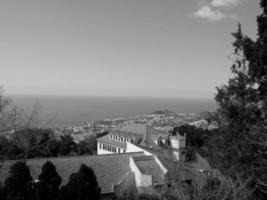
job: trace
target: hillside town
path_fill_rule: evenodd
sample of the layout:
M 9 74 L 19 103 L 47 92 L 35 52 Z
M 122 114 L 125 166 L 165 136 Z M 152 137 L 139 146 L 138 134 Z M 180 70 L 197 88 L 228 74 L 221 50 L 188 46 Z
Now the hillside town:
M 175 126 L 179 126 L 185 124 L 187 124 L 205 129 L 212 129 L 216 128 L 216 123 L 212 122 L 208 123 L 203 113 L 179 113 L 177 114 L 171 111 L 167 110 L 161 110 L 150 113 L 152 114 L 138 115 L 133 117 L 121 118 L 108 119 L 98 120 L 94 120 L 87 122 L 81 123 L 81 125 L 77 125 L 66 127 L 55 128 L 55 133 L 59 135 L 71 135 L 77 143 L 90 135 L 96 135 L 100 133 L 106 132 L 113 129 L 130 124 L 138 123 L 142 124 L 146 124 L 161 132 L 165 132 L 167 133 Z
M 40 172 L 42 171 L 41 167 L 48 161 L 54 164 L 62 180 L 62 185 L 67 184 L 69 178 L 71 174 L 78 170 L 80 165 L 85 164 L 93 169 L 97 179 L 98 185 L 101 189 L 100 195 L 100 199 L 117 199 L 122 198 L 126 194 L 135 198 L 140 194 L 153 194 L 155 189 L 164 185 L 165 178 L 171 173 L 176 173 L 181 175 L 181 180 L 196 188 L 201 191 L 206 181 L 209 176 L 218 176 L 205 159 L 197 153 L 195 159 L 188 159 L 186 147 L 186 132 L 179 132 L 178 128 L 172 127 L 167 131 L 155 129 L 150 124 L 140 123 L 127 123 L 108 130 L 105 135 L 97 139 L 97 148 L 96 155 L 71 156 L 67 157 L 38 158 L 26 159 L 26 164 L 30 166 L 30 172 L 33 178 L 34 183 L 39 182 Z M 0 179 L 2 183 L 7 179 L 10 168 L 16 161 L 7 160 L 1 164 Z
M 206 160 L 196 152 L 190 152 L 192 130 L 187 128 L 182 128 L 187 126 L 208 131 L 214 129 L 214 123 L 208 123 L 203 114 L 177 114 L 167 110 L 157 111 L 150 114 L 126 118 L 105 119 L 97 121 L 93 121 L 84 123 L 80 126 L 73 126 L 44 131 L 40 130 L 27 130 L 20 132 L 14 130 L 6 133 L 1 133 L 2 141 L 7 140 L 7 148 L 16 145 L 20 146 L 29 143 L 29 148 L 26 159 L 21 160 L 19 154 L 12 156 L 19 160 L 3 160 L 0 166 L 0 183 L 5 183 L 8 178 L 12 166 L 17 162 L 25 160 L 29 167 L 33 182 L 31 187 L 37 187 L 37 184 L 40 180 L 40 174 L 47 162 L 51 162 L 54 166 L 62 180 L 59 186 L 67 185 L 69 177 L 74 173 L 79 170 L 79 166 L 84 164 L 91 167 L 95 174 L 101 192 L 99 194 L 99 199 L 118 199 L 122 198 L 126 195 L 136 198 L 140 195 L 155 195 L 164 184 L 166 179 L 170 174 L 175 173 L 183 183 L 186 183 L 198 191 L 202 190 L 208 178 L 213 177 L 222 178 L 221 174 L 210 166 Z M 38 149 L 42 146 L 43 150 L 35 151 L 36 145 Z M 20 156 L 25 156 L 23 148 Z M 43 151 L 48 152 L 43 155 Z M 190 144 L 188 148 L 186 144 Z

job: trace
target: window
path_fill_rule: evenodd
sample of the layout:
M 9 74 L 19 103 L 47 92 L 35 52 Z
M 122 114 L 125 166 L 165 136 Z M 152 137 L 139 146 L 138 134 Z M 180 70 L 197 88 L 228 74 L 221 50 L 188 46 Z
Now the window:
M 124 142 L 124 137 L 122 135 L 120 138 L 120 142 Z
M 110 139 L 113 140 L 113 134 L 110 134 Z
M 119 136 L 117 134 L 115 137 L 115 141 L 118 141 L 119 140 Z
M 130 142 L 131 141 L 129 137 L 127 137 L 126 140 L 126 142 Z

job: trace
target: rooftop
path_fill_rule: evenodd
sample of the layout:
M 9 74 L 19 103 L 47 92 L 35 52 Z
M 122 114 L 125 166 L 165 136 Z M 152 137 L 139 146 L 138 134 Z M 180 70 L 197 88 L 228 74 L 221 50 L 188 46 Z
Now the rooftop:
M 135 152 L 137 153 L 114 154 L 104 155 L 82 156 L 55 157 L 53 158 L 41 158 L 31 159 L 27 160 L 27 165 L 29 166 L 33 179 L 37 179 L 38 175 L 41 173 L 41 169 L 43 165 L 46 161 L 51 161 L 56 167 L 58 173 L 62 179 L 62 184 L 60 185 L 64 185 L 69 181 L 69 177 L 72 173 L 76 173 L 79 169 L 81 164 L 85 164 L 93 169 L 96 175 L 98 183 L 101 188 L 101 193 L 109 193 L 113 192 L 113 186 L 119 184 L 123 179 L 127 173 L 131 171 L 129 164 L 130 157 L 135 156 L 141 156 L 145 154 L 142 152 Z M 0 170 L 0 182 L 4 182 L 9 175 L 10 166 L 20 160 L 8 160 L 10 161 L 5 161 L 3 165 Z
M 101 142 L 116 146 L 126 149 L 126 143 L 121 142 L 113 140 L 112 141 L 109 137 L 111 136 L 108 134 L 104 136 L 97 139 L 98 142 Z
M 118 131 L 121 132 L 132 133 L 140 135 L 142 135 L 146 134 L 147 125 L 146 124 L 142 124 L 134 123 L 133 124 L 129 124 L 125 126 L 123 126 L 119 128 L 113 130 L 114 132 Z
M 143 146 L 147 146 L 152 147 L 150 146 L 155 146 L 154 141 L 161 137 L 161 138 L 165 138 L 167 135 L 167 133 L 164 133 L 160 132 L 145 124 L 141 124 L 133 123 L 135 124 L 131 124 L 114 129 L 109 133 L 111 134 L 120 136 L 124 136 L 125 140 L 127 137 L 131 138 L 133 143 L 135 144 L 139 144 Z M 98 141 L 122 147 L 122 148 L 126 148 L 126 143 L 117 141 L 109 139 L 109 135 L 107 135 L 97 139 L 97 141 Z
M 138 167 L 142 174 L 151 175 L 152 175 L 153 181 L 155 183 L 162 183 L 163 181 L 164 176 L 164 172 L 163 171 L 159 165 L 156 161 L 154 156 L 139 156 L 137 157 L 133 157 L 133 159 Z

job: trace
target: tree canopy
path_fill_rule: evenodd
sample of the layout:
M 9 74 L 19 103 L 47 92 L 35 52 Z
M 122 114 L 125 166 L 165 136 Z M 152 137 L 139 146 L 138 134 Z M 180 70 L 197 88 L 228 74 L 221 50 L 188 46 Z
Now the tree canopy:
M 98 186 L 97 180 L 94 172 L 92 168 L 86 166 L 86 165 L 82 164 L 78 172 L 71 175 L 67 184 L 67 185 L 62 188 L 62 196 L 64 199 L 73 200 L 77 199 L 78 200 L 87 200 L 92 199 L 96 200 L 100 199 L 100 189 Z
M 221 159 L 216 161 L 222 163 L 220 170 L 227 172 L 227 174 L 234 178 L 240 177 L 244 179 L 250 179 L 250 189 L 254 190 L 253 199 L 267 197 L 267 119 L 267 31 L 267 4 L 266 0 L 261 0 L 260 5 L 263 12 L 257 17 L 258 29 L 258 36 L 255 42 L 243 33 L 239 23 L 237 31 L 232 34 L 235 39 L 233 43 L 234 50 L 233 63 L 231 70 L 234 76 L 230 78 L 227 84 L 217 88 L 217 92 L 215 99 L 218 104 L 218 113 L 220 117 L 219 135 L 224 145 L 220 149 Z
M 30 187 L 30 183 L 32 180 L 32 179 L 29 168 L 26 164 L 27 163 L 23 162 L 20 161 L 13 164 L 10 169 L 10 174 L 8 178 L 5 181 L 6 198 L 7 200 L 18 199 L 27 200 L 29 199 Z
M 60 192 L 59 187 L 62 181 L 61 177 L 57 173 L 55 165 L 49 161 L 48 161 L 43 165 L 41 174 L 38 177 L 39 182 L 37 186 L 38 190 L 38 194 L 37 194 L 40 200 L 57 200 L 61 197 L 59 196 Z

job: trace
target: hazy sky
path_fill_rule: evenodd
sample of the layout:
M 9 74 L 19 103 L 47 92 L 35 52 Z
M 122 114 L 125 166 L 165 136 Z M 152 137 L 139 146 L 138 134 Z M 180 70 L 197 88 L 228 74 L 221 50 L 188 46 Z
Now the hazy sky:
M 18 94 L 101 95 L 179 97 L 203 97 L 212 98 L 215 91 L 215 87 L 226 82 L 230 74 L 231 61 L 227 57 L 231 55 L 233 38 L 230 33 L 236 30 L 238 20 L 242 23 L 244 32 L 255 39 L 256 33 L 256 15 L 260 13 L 258 0 L 94 0 L 5 0 L 0 0 L 0 85 L 4 86 L 6 93 Z

